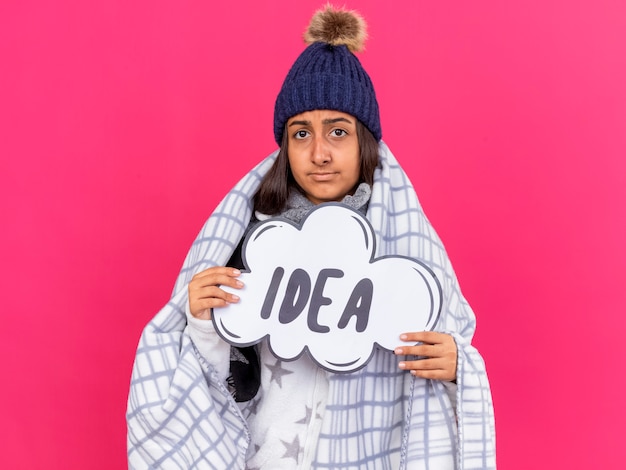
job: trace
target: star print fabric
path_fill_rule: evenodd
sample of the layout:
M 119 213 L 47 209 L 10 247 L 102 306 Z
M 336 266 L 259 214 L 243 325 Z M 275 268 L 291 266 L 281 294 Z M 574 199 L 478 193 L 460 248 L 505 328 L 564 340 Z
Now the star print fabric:
M 310 448 L 314 448 L 320 433 L 328 386 L 328 372 L 316 366 L 307 356 L 292 362 L 280 361 L 272 355 L 264 342 L 260 349 L 262 366 L 261 385 L 259 392 L 251 405 L 241 410 L 250 428 L 251 440 L 247 464 L 250 468 L 265 469 L 280 469 L 310 468 L 315 455 Z

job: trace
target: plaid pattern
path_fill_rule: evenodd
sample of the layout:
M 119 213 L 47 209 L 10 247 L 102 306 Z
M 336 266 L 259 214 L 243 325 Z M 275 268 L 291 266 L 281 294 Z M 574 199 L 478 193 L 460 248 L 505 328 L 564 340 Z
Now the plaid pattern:
M 480 355 L 470 344 L 475 326 L 475 317 L 462 295 L 455 275 L 441 242 L 423 212 L 411 183 L 385 144 L 380 142 L 381 167 L 377 171 L 367 216 L 377 234 L 377 257 L 389 254 L 411 256 L 428 264 L 442 284 L 444 299 L 442 314 L 437 330 L 453 334 L 458 347 L 457 404 L 454 411 L 442 382 L 417 379 L 397 368 L 397 357 L 384 351 L 376 351 L 367 366 L 353 374 L 330 374 L 327 404 L 313 468 L 320 469 L 495 469 L 495 431 L 491 395 L 483 361 Z M 251 199 L 261 179 L 276 157 L 276 151 L 253 169 L 226 196 L 206 223 L 190 250 L 176 283 L 172 299 L 145 328 L 138 347 L 131 382 L 127 413 L 129 467 L 136 469 L 156 468 L 177 469 L 245 469 L 250 439 L 246 418 L 212 368 L 196 351 L 186 331 L 185 306 L 187 302 L 186 286 L 193 274 L 209 267 L 226 263 L 243 234 L 252 212 Z

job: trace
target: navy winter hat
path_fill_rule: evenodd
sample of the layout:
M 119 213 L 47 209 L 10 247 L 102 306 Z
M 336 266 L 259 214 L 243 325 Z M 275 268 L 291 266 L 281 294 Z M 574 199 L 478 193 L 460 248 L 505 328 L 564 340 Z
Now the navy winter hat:
M 379 142 L 382 136 L 378 105 L 372 83 L 370 78 L 353 52 L 361 50 L 366 37 L 366 26 L 364 20 L 353 11 L 338 10 L 328 7 L 315 13 L 304 36 L 305 42 L 310 44 L 299 56 L 289 71 L 276 100 L 274 116 L 274 131 L 276 143 L 281 146 L 286 121 L 293 116 L 308 111 L 319 109 L 335 110 L 351 114 L 364 124 Z

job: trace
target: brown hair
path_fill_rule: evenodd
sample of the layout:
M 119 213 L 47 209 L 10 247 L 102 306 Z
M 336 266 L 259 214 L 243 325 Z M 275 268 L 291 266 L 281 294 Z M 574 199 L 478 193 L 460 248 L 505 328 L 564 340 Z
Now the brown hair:
M 282 141 L 278 155 L 274 163 L 262 180 L 253 198 L 254 210 L 267 215 L 276 215 L 283 210 L 288 198 L 290 188 L 294 187 L 300 190 L 292 174 L 288 157 L 288 132 L 284 131 Z M 360 163 L 360 176 L 359 183 L 364 182 L 372 186 L 374 181 L 374 172 L 378 164 L 378 143 L 370 131 L 357 119 L 356 126 L 359 145 Z

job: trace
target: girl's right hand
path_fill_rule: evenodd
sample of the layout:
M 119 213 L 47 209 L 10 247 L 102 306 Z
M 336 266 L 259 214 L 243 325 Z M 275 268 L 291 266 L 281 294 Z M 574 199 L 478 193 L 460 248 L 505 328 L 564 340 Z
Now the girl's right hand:
M 231 303 L 235 303 L 239 301 L 239 297 L 224 291 L 218 286 L 228 286 L 232 288 L 238 289 L 242 288 L 244 284 L 237 277 L 242 273 L 238 269 L 229 267 L 212 267 L 195 275 L 189 283 L 188 288 L 190 311 L 195 318 L 209 320 L 211 319 L 211 309 L 216 308 L 223 307 Z

